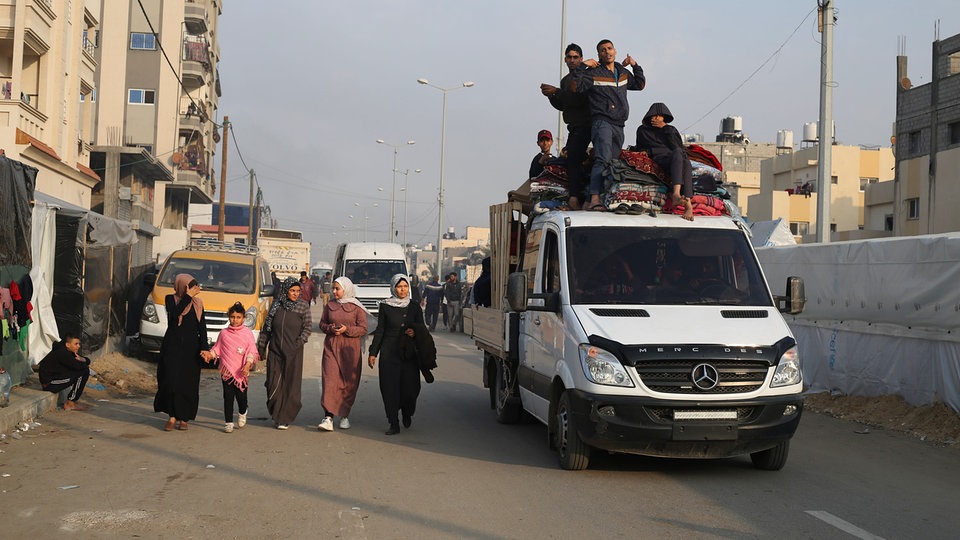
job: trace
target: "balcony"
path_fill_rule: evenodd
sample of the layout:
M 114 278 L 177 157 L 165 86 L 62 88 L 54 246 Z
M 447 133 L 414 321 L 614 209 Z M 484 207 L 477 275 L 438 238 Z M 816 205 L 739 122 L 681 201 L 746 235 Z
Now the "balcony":
M 184 60 L 182 66 L 182 77 L 185 88 L 191 90 L 204 86 L 206 83 L 206 70 L 202 63 L 194 61 Z
M 189 115 L 185 114 L 180 116 L 179 128 L 181 132 L 202 132 L 203 122 L 202 118 L 197 114 L 193 114 Z M 192 139 L 192 137 L 188 137 L 188 141 Z
M 45 140 L 45 128 L 48 117 L 30 104 L 37 103 L 38 99 L 36 95 L 29 96 L 25 94 L 14 100 L 10 94 L 11 82 L 0 76 L 0 117 L 7 117 L 7 126 L 14 126 L 33 137 L 40 140 Z
M 205 6 L 201 3 L 188 0 L 185 4 L 184 13 L 184 23 L 189 33 L 195 35 L 201 35 L 207 33 L 207 18 Z
M 176 178 L 168 188 L 182 187 L 189 189 L 193 197 L 192 202 L 206 203 L 208 204 L 214 202 L 209 191 L 209 181 L 201 175 L 198 171 L 190 169 L 178 169 L 176 172 Z

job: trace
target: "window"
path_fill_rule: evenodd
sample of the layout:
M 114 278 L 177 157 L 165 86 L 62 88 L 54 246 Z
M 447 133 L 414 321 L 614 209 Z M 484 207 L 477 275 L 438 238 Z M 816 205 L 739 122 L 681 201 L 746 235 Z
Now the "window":
M 557 237 L 555 233 L 549 232 L 546 237 L 546 243 L 543 248 L 545 253 L 542 289 L 543 293 L 554 293 L 560 291 L 560 269 L 558 243 Z
M 919 198 L 912 198 L 906 200 L 907 206 L 907 219 L 914 220 L 919 219 L 920 215 Z
M 920 131 L 915 131 L 908 134 L 908 152 L 913 155 L 920 153 Z
M 835 224 L 831 224 L 830 227 L 830 232 L 833 233 L 837 231 L 837 225 Z
M 884 218 L 884 230 L 887 231 L 893 231 L 893 227 L 894 223 L 892 214 L 886 214 Z
M 146 50 L 156 50 L 156 44 L 155 38 L 154 34 L 133 32 L 131 35 L 130 49 Z
M 953 122 L 948 125 L 949 137 L 949 145 L 955 145 L 960 144 L 960 122 Z
M 128 103 L 133 104 L 155 104 L 155 91 L 151 90 L 135 89 L 130 89 L 129 94 Z
M 838 185 L 838 177 L 836 176 L 831 176 L 831 184 L 834 185 Z
M 878 178 L 862 177 L 860 179 L 860 188 L 859 188 L 861 192 L 865 191 L 868 184 L 874 184 L 878 182 Z
M 795 236 L 806 236 L 809 232 L 809 222 L 790 222 L 789 226 L 791 233 Z

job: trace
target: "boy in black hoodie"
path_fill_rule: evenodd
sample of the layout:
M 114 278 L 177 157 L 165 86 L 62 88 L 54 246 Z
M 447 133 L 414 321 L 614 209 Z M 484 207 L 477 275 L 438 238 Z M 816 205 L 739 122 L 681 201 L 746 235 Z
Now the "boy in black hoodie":
M 58 393 L 65 389 L 69 389 L 66 400 L 63 404 L 63 410 L 87 410 L 86 406 L 76 403 L 83 391 L 90 374 L 90 359 L 79 355 L 80 345 L 80 340 L 78 336 L 68 333 L 63 336 L 62 341 L 54 344 L 52 350 L 39 362 L 39 378 L 43 389 L 51 392 Z
M 673 115 L 664 103 L 657 102 L 651 105 L 637 131 L 637 140 L 633 151 L 644 152 L 663 169 L 669 172 L 673 184 L 671 194 L 673 204 L 677 205 L 682 202 L 686 208 L 683 217 L 689 221 L 693 220 L 692 204 L 690 199 L 693 195 L 692 180 L 692 169 L 683 144 L 682 138 L 677 129 L 669 124 L 673 119 Z M 681 184 L 683 189 L 681 197 Z

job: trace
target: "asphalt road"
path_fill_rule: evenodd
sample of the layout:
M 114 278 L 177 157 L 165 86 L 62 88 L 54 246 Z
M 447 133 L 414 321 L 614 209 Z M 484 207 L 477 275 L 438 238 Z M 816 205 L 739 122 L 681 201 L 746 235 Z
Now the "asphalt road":
M 892 433 L 864 430 L 861 426 L 814 414 L 805 414 L 785 468 L 777 473 L 754 470 L 747 457 L 727 460 L 672 460 L 625 456 L 598 456 L 587 471 L 562 471 L 547 446 L 545 428 L 538 424 L 507 426 L 496 423 L 480 380 L 480 355 L 466 336 L 438 331 L 439 364 L 436 383 L 424 386 L 412 428 L 388 438 L 375 370 L 366 369 L 349 431 L 317 432 L 322 413 L 319 403 L 319 334 L 309 343 L 303 385 L 304 410 L 288 431 L 275 430 L 267 418 L 262 374 L 252 379 L 250 425 L 230 434 L 223 433 L 221 389 L 214 370 L 205 370 L 199 416 L 187 432 L 163 432 L 164 416 L 152 412 L 152 398 L 110 398 L 86 412 L 56 412 L 38 420 L 42 425 L 0 445 L 0 537 L 15 538 L 377 538 L 956 538 L 960 529 L 960 453 Z

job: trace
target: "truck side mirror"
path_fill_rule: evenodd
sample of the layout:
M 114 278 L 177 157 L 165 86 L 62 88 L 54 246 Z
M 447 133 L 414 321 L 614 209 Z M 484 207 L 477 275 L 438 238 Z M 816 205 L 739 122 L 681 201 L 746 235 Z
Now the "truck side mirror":
M 805 290 L 803 278 L 795 276 L 789 276 L 787 280 L 786 292 L 785 296 L 776 296 L 778 310 L 784 313 L 795 315 L 802 312 L 805 304 Z
M 511 310 L 518 313 L 526 311 L 527 300 L 526 296 L 527 290 L 527 275 L 522 272 L 515 272 L 508 275 L 507 292 L 507 301 Z
M 268 297 L 273 296 L 274 292 L 274 286 L 271 282 L 270 284 L 265 284 L 262 288 L 260 295 L 262 297 Z

